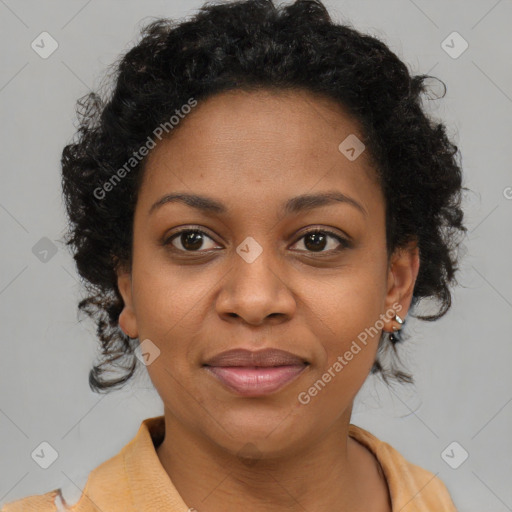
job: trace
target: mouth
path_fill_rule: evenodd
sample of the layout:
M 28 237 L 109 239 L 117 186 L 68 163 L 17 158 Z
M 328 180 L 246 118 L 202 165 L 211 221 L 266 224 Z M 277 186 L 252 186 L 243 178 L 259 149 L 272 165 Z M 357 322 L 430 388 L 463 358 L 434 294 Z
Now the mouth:
M 240 366 L 212 366 L 204 365 L 203 367 L 229 390 L 241 396 L 252 397 L 268 395 L 276 392 L 299 377 L 306 369 L 309 365 L 307 362 L 302 364 L 275 366 L 258 367 Z
M 268 348 L 256 351 L 241 348 L 237 348 L 219 354 L 209 359 L 203 364 L 203 368 L 227 389 L 241 396 L 261 396 L 270 394 L 278 391 L 301 375 L 310 363 L 301 356 L 282 350 L 274 348 Z

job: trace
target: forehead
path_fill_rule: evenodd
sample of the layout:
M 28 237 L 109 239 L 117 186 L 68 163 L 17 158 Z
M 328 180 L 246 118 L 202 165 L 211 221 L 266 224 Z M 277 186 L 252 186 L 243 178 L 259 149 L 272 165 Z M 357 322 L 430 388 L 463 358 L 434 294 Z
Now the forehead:
M 363 136 L 359 125 L 336 101 L 301 90 L 272 90 L 250 91 L 235 90 L 217 94 L 202 101 L 180 120 L 180 124 L 152 150 L 146 163 L 140 195 L 153 195 L 176 189 L 184 189 L 210 191 L 214 188 L 221 195 L 234 194 L 241 190 L 271 194 L 281 187 L 296 193 L 303 193 L 321 181 L 325 182 L 324 189 L 336 184 L 366 189 L 371 181 L 375 185 L 375 172 L 365 151 L 352 161 L 339 148 L 347 140 L 362 140 Z

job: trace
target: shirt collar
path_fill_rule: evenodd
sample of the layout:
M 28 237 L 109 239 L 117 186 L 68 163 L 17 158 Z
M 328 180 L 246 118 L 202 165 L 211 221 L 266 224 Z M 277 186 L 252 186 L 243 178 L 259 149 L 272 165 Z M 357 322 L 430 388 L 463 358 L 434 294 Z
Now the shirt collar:
M 171 512 L 188 510 L 187 506 L 177 491 L 160 461 L 156 449 L 163 440 L 165 432 L 164 415 L 145 419 L 141 424 L 136 436 L 123 449 L 126 472 L 135 507 L 138 512 L 152 512 L 156 510 L 165 510 Z
M 171 512 L 188 511 L 189 509 L 181 497 L 161 463 L 156 450 L 163 440 L 165 433 L 164 415 L 143 420 L 135 437 L 123 448 L 124 464 L 130 490 L 133 498 L 135 509 L 139 512 L 152 512 L 156 510 L 165 510 Z M 427 497 L 422 490 L 429 496 L 446 493 L 442 483 L 436 479 L 434 475 L 408 462 L 391 446 L 359 426 L 349 424 L 348 434 L 367 448 L 376 458 L 381 466 L 389 489 L 393 510 L 398 505 L 402 505 L 411 501 L 410 490 L 417 489 L 416 506 L 420 505 L 418 501 L 422 502 L 420 495 Z M 421 507 L 414 510 L 425 510 Z M 448 510 L 456 510 L 450 506 Z

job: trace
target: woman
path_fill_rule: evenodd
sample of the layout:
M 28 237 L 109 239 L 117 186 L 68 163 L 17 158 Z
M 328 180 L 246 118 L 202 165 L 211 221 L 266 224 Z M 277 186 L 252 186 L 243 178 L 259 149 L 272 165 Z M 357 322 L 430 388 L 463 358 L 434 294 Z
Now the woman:
M 421 299 L 436 299 L 441 306 L 436 314 L 416 317 L 432 321 L 448 311 L 458 258 L 456 252 L 465 229 L 461 207 L 462 173 L 443 125 L 429 120 L 420 106 L 427 76 L 411 76 L 405 65 L 379 40 L 333 22 L 320 1 L 304 0 L 278 8 L 268 0 L 252 0 L 204 6 L 195 17 L 179 24 L 163 19 L 146 26 L 141 41 L 120 60 L 112 95 L 105 100 L 92 93 L 81 102 L 79 136 L 62 151 L 63 187 L 70 224 L 68 240 L 89 294 L 78 306 L 96 320 L 104 357 L 90 371 L 90 387 L 98 392 L 116 389 L 129 380 L 141 360 L 164 404 L 164 415 L 144 420 L 136 436 L 116 455 L 92 471 L 78 503 L 66 504 L 59 489 L 8 504 L 2 510 L 144 511 L 148 510 L 216 512 L 231 510 L 258 511 L 456 511 L 449 492 L 434 474 L 407 461 L 397 450 L 349 421 L 355 396 L 371 372 L 407 384 L 413 377 L 399 368 L 395 344 L 403 340 L 404 327 Z M 117 378 L 107 378 L 106 371 L 115 368 L 122 372 Z

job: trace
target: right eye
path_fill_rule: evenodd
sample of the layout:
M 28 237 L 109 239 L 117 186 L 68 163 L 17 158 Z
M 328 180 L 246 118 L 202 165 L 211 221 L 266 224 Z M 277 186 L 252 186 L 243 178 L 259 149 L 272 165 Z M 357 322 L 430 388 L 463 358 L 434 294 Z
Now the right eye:
M 166 246 L 172 246 L 171 249 L 182 252 L 204 252 L 199 250 L 207 239 L 215 243 L 212 238 L 208 236 L 205 232 L 198 229 L 185 228 L 175 233 L 162 243 Z M 205 250 L 213 249 L 211 247 Z

